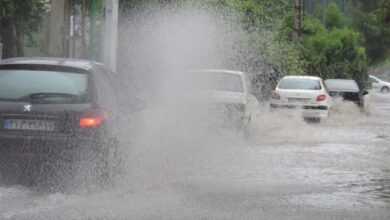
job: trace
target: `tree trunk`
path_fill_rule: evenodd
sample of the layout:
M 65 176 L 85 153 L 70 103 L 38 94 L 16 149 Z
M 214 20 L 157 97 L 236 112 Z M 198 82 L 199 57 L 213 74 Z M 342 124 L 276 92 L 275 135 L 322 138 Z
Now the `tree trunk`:
M 293 38 L 296 42 L 299 39 L 301 26 L 301 0 L 295 0 L 294 9 L 295 9 L 294 18 L 294 23 Z
M 24 47 L 25 46 L 24 41 L 24 33 L 22 25 L 18 22 L 22 22 L 21 21 L 17 21 L 15 25 L 15 34 L 16 52 L 16 56 L 21 57 L 25 56 L 25 52 Z
M 15 31 L 15 25 L 14 20 L 10 19 L 7 19 L 2 22 L 1 23 L 1 31 L 2 29 L 1 35 L 2 37 L 3 49 L 2 53 L 3 59 L 17 56 L 16 51 Z

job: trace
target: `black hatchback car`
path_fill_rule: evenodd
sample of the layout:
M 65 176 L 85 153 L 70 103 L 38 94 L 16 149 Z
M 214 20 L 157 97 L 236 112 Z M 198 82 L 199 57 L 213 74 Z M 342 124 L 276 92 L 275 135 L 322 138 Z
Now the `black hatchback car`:
M 98 166 L 94 166 L 95 169 L 105 169 L 107 164 L 107 155 L 116 147 L 118 138 L 117 114 L 119 107 L 116 88 L 113 82 L 113 73 L 99 63 L 91 61 L 82 60 L 50 58 L 16 58 L 0 61 L 0 179 L 19 175 L 24 176 L 32 173 L 31 168 L 45 172 L 50 172 L 42 167 L 45 163 L 49 169 L 61 161 L 70 166 L 88 161 L 98 161 Z M 57 168 L 58 173 L 62 172 L 64 168 Z M 49 176 L 56 175 L 51 171 Z M 33 174 L 36 178 L 38 174 Z
M 340 97 L 344 100 L 347 101 L 351 101 L 357 104 L 360 108 L 364 108 L 364 95 L 366 95 L 369 93 L 366 91 L 361 91 L 359 87 L 356 82 L 356 81 L 348 79 L 328 79 L 324 82 L 330 95 L 333 97 Z

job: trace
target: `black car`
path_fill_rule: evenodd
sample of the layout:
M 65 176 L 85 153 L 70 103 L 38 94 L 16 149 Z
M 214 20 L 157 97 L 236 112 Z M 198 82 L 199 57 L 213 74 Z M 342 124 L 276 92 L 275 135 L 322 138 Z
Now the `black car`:
M 364 106 L 364 100 L 363 96 L 369 93 L 366 91 L 362 91 L 360 90 L 358 85 L 357 85 L 356 81 L 348 79 L 328 79 L 324 82 L 331 97 L 339 97 L 343 98 L 343 100 L 347 101 L 351 101 L 355 103 L 360 107 L 363 108 Z
M 83 60 L 48 58 L 16 58 L 0 61 L 0 179 L 31 176 L 36 178 L 44 173 L 47 179 L 55 176 L 66 175 L 64 169 L 75 170 L 79 169 L 81 164 L 91 161 L 95 162 L 93 168 L 101 174 L 106 173 L 108 164 L 107 157 L 117 146 L 118 142 L 118 109 L 120 109 L 112 72 L 99 63 Z M 67 166 L 55 166 L 60 164 Z M 73 172 L 68 175 L 75 175 Z M 37 175 L 36 171 L 41 171 Z

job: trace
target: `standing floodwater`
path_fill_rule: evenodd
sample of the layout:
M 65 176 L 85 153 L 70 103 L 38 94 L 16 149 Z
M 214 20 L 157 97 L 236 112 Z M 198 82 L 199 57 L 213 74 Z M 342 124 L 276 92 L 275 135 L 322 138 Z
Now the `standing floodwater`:
M 291 219 L 291 215 L 299 219 L 386 219 L 390 217 L 389 207 L 390 203 L 389 154 L 389 105 L 390 97 L 380 94 L 371 94 L 370 112 L 368 116 L 359 112 L 352 116 L 341 111 L 322 124 L 306 124 L 298 118 L 285 118 L 277 119 L 266 113 L 260 116 L 257 126 L 258 133 L 248 142 L 241 140 L 232 133 L 222 131 L 206 140 L 196 139 L 181 140 L 173 138 L 159 142 L 166 152 L 159 151 L 162 156 L 152 154 L 149 149 L 145 149 L 139 160 L 146 159 L 151 160 L 144 173 L 149 181 L 142 186 L 136 183 L 96 193 L 79 192 L 45 194 L 36 189 L 19 186 L 0 187 L 0 219 L 204 219 Z M 190 157 L 184 149 L 193 149 Z M 155 145 L 151 142 L 144 144 Z

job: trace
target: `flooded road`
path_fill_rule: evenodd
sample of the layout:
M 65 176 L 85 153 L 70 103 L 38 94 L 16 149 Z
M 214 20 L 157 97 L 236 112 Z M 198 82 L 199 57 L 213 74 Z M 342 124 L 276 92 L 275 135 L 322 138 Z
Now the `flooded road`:
M 154 160 L 141 167 L 149 172 L 137 170 L 137 175 L 132 175 L 129 170 L 129 181 L 111 189 L 92 193 L 87 190 L 77 190 L 73 192 L 43 193 L 34 187 L 14 186 L 0 187 L 0 219 L 199 219 L 390 219 L 390 95 L 371 94 L 368 114 L 363 114 L 349 105 L 344 105 L 329 119 L 319 124 L 307 124 L 299 118 L 284 118 L 267 113 L 262 114 L 256 123 L 253 137 L 248 141 L 242 140 L 234 134 L 215 134 L 215 138 L 206 138 L 202 140 L 189 140 L 197 149 L 190 152 L 176 146 L 183 144 L 183 140 L 169 140 L 171 150 L 163 153 L 164 160 Z M 140 155 L 139 160 L 153 159 Z

